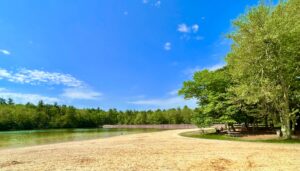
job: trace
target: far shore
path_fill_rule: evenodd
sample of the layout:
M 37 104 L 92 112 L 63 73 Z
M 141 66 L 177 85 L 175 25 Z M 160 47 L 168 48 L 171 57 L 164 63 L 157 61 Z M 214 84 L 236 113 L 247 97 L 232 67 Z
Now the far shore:
M 144 125 L 104 125 L 101 127 L 106 128 L 133 128 L 150 129 L 193 129 L 197 128 L 197 126 L 192 124 L 148 124 L 150 125 L 146 124 L 142 124 Z
M 166 131 L 125 135 L 103 139 L 70 142 L 29 147 L 0 150 L 0 170 L 140 170 L 223 170 L 297 170 L 300 166 L 300 144 L 275 144 L 261 143 L 239 142 L 211 140 L 183 137 L 178 134 L 189 131 L 195 131 L 199 129 L 181 129 L 179 130 L 166 130 Z

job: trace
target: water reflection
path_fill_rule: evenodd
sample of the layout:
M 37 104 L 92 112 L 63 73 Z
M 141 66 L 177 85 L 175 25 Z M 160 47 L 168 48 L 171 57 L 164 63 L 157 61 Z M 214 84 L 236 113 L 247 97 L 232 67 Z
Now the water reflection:
M 99 128 L 97 129 L 61 129 L 39 130 L 17 131 L 6 131 L 0 132 L 0 149 L 7 148 L 21 147 L 45 144 L 62 142 L 71 141 L 77 141 L 82 140 L 102 138 L 115 136 L 129 134 L 147 132 L 159 131 L 156 129 L 109 129 Z

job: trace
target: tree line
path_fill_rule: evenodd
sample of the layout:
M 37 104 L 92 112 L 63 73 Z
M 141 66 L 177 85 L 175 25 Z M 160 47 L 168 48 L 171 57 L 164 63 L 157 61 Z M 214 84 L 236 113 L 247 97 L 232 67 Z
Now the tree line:
M 98 108 L 96 109 L 78 109 L 72 106 L 53 104 L 45 104 L 42 100 L 36 105 L 30 103 L 24 104 L 14 104 L 14 100 L 0 98 L 0 130 L 13 130 L 36 129 L 63 128 L 83 128 L 98 127 L 107 124 L 179 124 L 187 124 L 191 123 L 191 118 L 193 110 L 187 107 L 164 110 L 153 110 L 141 111 L 131 110 L 121 111 L 114 109 L 110 109 L 106 111 Z
M 200 107 L 197 110 L 194 120 L 199 126 L 206 126 L 216 122 L 231 124 L 236 123 L 243 123 L 256 125 L 257 123 L 274 124 L 280 124 L 283 138 L 290 139 L 296 124 L 299 117 L 300 101 L 300 0 L 288 0 L 286 1 L 281 1 L 276 5 L 270 5 L 262 3 L 256 7 L 252 8 L 233 22 L 234 30 L 227 35 L 232 41 L 231 49 L 226 58 L 226 66 L 215 71 L 204 70 L 195 73 L 192 80 L 185 81 L 182 88 L 179 93 L 185 96 L 185 98 L 197 98 Z
M 280 125 L 283 138 L 290 139 L 299 117 L 300 101 L 300 0 L 279 1 L 277 5 L 269 5 L 262 3 L 256 7 L 250 9 L 233 22 L 234 30 L 227 35 L 232 41 L 231 49 L 226 58 L 226 66 L 214 71 L 204 70 L 195 73 L 192 80 L 185 81 L 179 93 L 188 99 L 194 98 L 198 100 L 199 107 L 193 110 L 186 107 L 180 109 L 137 111 L 133 110 L 121 111 L 114 109 L 106 111 L 99 109 L 78 109 L 72 106 L 53 104 L 44 104 L 42 100 L 36 105 L 30 103 L 24 104 L 14 104 L 12 99 L 0 99 L 0 130 L 33 129 L 60 128 L 98 127 L 104 124 L 169 124 L 194 123 L 201 127 L 208 126 L 214 123 L 225 123 L 231 126 L 235 123 L 243 123 L 247 128 L 251 123 L 252 127 L 260 123 L 267 125 Z

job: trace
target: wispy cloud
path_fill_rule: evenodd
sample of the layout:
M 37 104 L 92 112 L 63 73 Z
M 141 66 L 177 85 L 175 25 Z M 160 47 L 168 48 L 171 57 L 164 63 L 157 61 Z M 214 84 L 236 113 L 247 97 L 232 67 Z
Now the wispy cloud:
M 6 80 L 10 82 L 23 84 L 36 85 L 49 85 L 51 86 L 56 85 L 60 85 L 64 87 L 63 92 L 60 96 L 61 101 L 68 100 L 96 100 L 103 95 L 101 93 L 93 90 L 84 82 L 77 79 L 70 74 L 66 74 L 55 72 L 50 72 L 39 70 L 20 69 L 16 71 L 9 71 L 5 69 L 0 69 L 0 80 L 2 79 Z M 44 96 L 42 96 L 31 94 L 9 93 L 20 99 L 23 97 L 31 97 L 37 99 Z M 51 98 L 44 98 L 50 102 Z M 6 91 L 6 95 L 10 95 L 9 94 Z M 54 100 L 57 101 L 57 98 Z
M 166 109 L 171 108 L 182 107 L 186 105 L 192 108 L 195 108 L 197 105 L 196 100 L 186 100 L 182 97 L 178 96 L 174 97 L 164 98 L 152 99 L 140 100 L 128 102 L 129 103 L 131 104 L 144 106 L 148 108 L 159 108 Z
M 198 24 L 194 24 L 191 28 L 195 34 L 196 33 L 197 33 L 199 29 L 199 25 Z
M 0 88 L 0 97 L 5 99 L 12 98 L 15 102 L 24 104 L 28 102 L 36 104 L 38 103 L 38 101 L 42 100 L 46 103 L 49 103 L 60 102 L 60 99 L 54 97 L 50 97 L 37 94 L 23 93 L 21 93 L 10 91 L 4 88 Z
M 62 93 L 62 97 L 75 100 L 75 99 L 88 100 L 95 100 L 99 99 L 102 95 L 102 93 L 97 92 L 90 89 L 82 88 L 68 88 L 63 90 L 65 91 Z
M 0 69 L 0 79 L 6 79 L 11 82 L 24 84 L 25 83 L 34 85 L 43 84 L 58 85 L 62 85 L 70 87 L 81 87 L 85 84 L 81 81 L 72 76 L 72 75 L 55 72 L 50 72 L 39 70 L 37 70 L 21 69 L 15 72 L 12 72 L 5 69 Z
M 180 32 L 185 33 L 189 33 L 190 31 L 190 26 L 189 28 L 186 24 L 182 23 L 184 24 L 179 24 L 177 30 Z
M 197 106 L 197 102 L 195 99 L 187 100 L 182 97 L 183 96 L 178 96 L 178 89 L 176 89 L 166 93 L 165 97 L 159 98 L 141 98 L 131 101 L 127 102 L 130 104 L 132 104 L 144 107 L 148 109 L 154 109 L 158 108 L 165 109 L 181 107 L 183 107 L 186 105 L 189 107 L 194 108 Z
M 159 8 L 161 5 L 161 1 L 159 0 L 142 0 L 142 3 L 146 5 L 147 4 L 149 4 L 154 7 Z
M 183 23 L 181 24 L 179 24 L 177 30 L 178 31 L 182 33 L 191 33 L 189 32 L 197 33 L 199 29 L 199 25 L 197 24 L 196 24 L 189 26 L 187 24 Z
M 188 68 L 183 71 L 184 74 L 190 76 L 188 77 L 192 77 L 193 76 L 195 72 L 201 71 L 206 69 L 210 71 L 213 71 L 223 68 L 226 64 L 222 62 L 221 63 L 217 63 L 217 64 L 205 67 L 196 66 L 194 67 Z
M 7 70 L 3 69 L 0 68 L 0 79 L 6 78 L 10 78 L 11 76 L 11 75 Z
M 197 24 L 190 25 L 190 26 L 184 23 L 180 24 L 179 24 L 177 28 L 177 31 L 181 33 L 182 34 L 180 38 L 183 39 L 188 40 L 192 39 L 197 40 L 201 40 L 205 39 L 201 36 L 197 35 L 197 34 L 199 30 L 199 25 Z
M 161 4 L 161 1 L 159 0 L 155 2 L 154 5 L 155 7 L 159 8 Z
M 170 91 L 168 94 L 172 96 L 178 95 L 178 89 L 177 89 Z
M 4 49 L 0 49 L 0 53 L 4 55 L 10 55 L 12 53 L 9 51 Z
M 210 71 L 214 71 L 222 68 L 227 64 L 223 63 L 218 63 L 220 64 L 216 64 L 206 68 L 207 69 Z
M 170 42 L 166 42 L 164 45 L 164 49 L 167 51 L 171 50 L 171 43 Z

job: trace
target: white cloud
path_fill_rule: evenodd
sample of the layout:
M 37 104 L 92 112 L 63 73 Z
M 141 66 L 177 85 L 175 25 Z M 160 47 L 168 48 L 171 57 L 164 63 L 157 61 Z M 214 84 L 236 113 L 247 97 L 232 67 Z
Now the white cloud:
M 161 1 L 159 0 L 155 2 L 154 5 L 155 7 L 159 8 L 161 4 Z
M 183 72 L 190 77 L 192 77 L 193 76 L 195 72 L 201 71 L 206 69 L 210 71 L 215 71 L 215 70 L 223 68 L 226 64 L 224 63 L 219 63 L 217 64 L 205 67 L 196 66 L 192 68 L 185 69 Z
M 12 76 L 11 75 L 7 70 L 3 69 L 0 68 L 0 79 L 4 78 L 8 78 Z
M 171 50 L 171 43 L 170 42 L 166 42 L 164 45 L 164 49 L 167 51 Z
M 161 1 L 159 0 L 142 0 L 142 3 L 146 5 L 148 4 L 153 7 L 159 8 L 161 5 Z
M 191 108 L 193 108 L 197 107 L 197 103 L 196 99 L 192 99 L 188 100 L 184 99 L 182 96 L 178 96 L 178 89 L 176 89 L 166 93 L 166 97 L 162 98 L 151 98 L 145 99 L 145 98 L 133 100 L 128 102 L 130 104 L 139 105 L 137 106 L 142 106 L 149 109 L 154 109 L 158 108 L 165 109 L 181 107 L 184 107 L 185 105 Z
M 197 24 L 195 24 L 191 27 L 194 33 L 198 32 L 199 28 L 199 25 Z
M 201 36 L 197 35 L 197 33 L 199 30 L 199 26 L 198 24 L 194 24 L 190 26 L 186 25 L 188 24 L 183 23 L 178 25 L 177 30 L 179 32 L 183 34 L 180 37 L 180 39 L 188 40 L 193 39 L 198 40 L 202 40 L 205 39 Z
M 193 31 L 193 33 L 197 33 L 199 29 L 199 25 L 197 24 L 195 24 L 191 26 L 189 26 L 184 23 L 180 24 L 179 23 L 177 30 L 182 33 L 191 33 L 189 32 Z
M 0 49 L 0 53 L 2 53 L 4 55 L 10 55 L 11 54 L 10 51 L 4 49 Z
M 81 87 L 85 84 L 81 81 L 68 74 L 64 74 L 56 72 L 49 72 L 38 70 L 36 70 L 22 69 L 16 72 L 11 72 L 0 68 L 0 79 L 6 79 L 11 82 L 20 83 L 26 83 L 34 85 L 43 84 L 58 85 L 62 85 L 70 87 Z
M 168 94 L 172 96 L 178 95 L 178 91 L 180 90 L 176 89 L 174 90 L 169 92 Z
M 156 99 L 152 99 L 140 100 L 128 102 L 128 103 L 136 105 L 140 105 L 145 106 L 149 108 L 157 108 L 166 109 L 170 108 L 183 107 L 186 105 L 189 107 L 194 108 L 197 106 L 196 100 L 186 100 L 182 97 L 178 96 L 174 97 L 164 98 Z
M 67 88 L 67 90 L 66 88 L 62 94 L 62 98 L 63 97 L 70 99 L 74 99 L 89 100 L 95 100 L 99 99 L 102 95 L 102 93 L 97 92 L 87 88 Z
M 190 31 L 190 29 L 186 24 L 182 23 L 184 24 L 179 24 L 178 27 L 177 31 L 178 30 L 180 32 L 185 33 L 189 33 Z
M 71 100 L 75 99 L 88 100 L 95 100 L 99 98 L 102 94 L 98 92 L 91 90 L 84 82 L 77 79 L 71 75 L 55 72 L 49 72 L 38 70 L 21 69 L 15 72 L 0 68 L 0 80 L 5 79 L 10 82 L 17 83 L 35 85 L 39 85 L 43 84 L 50 85 L 61 85 L 65 87 L 64 91 L 61 95 L 61 100 Z M 20 98 L 25 97 L 31 98 L 31 101 L 42 97 L 48 101 L 52 102 L 53 98 L 49 98 L 37 95 L 32 94 L 28 94 L 10 93 L 12 95 L 16 98 L 22 99 Z M 5 92 L 5 95 L 8 95 L 8 92 Z M 57 101 L 57 98 L 54 100 Z
M 50 97 L 37 94 L 23 93 L 13 92 L 8 90 L 4 88 L 0 88 L 0 97 L 5 99 L 12 98 L 16 103 L 20 103 L 24 104 L 28 102 L 36 104 L 38 103 L 38 101 L 42 100 L 46 103 L 49 103 L 60 102 L 60 99 L 54 97 Z
M 214 71 L 222 68 L 227 64 L 223 63 L 218 63 L 220 64 L 216 64 L 206 68 L 207 69 L 210 71 Z

